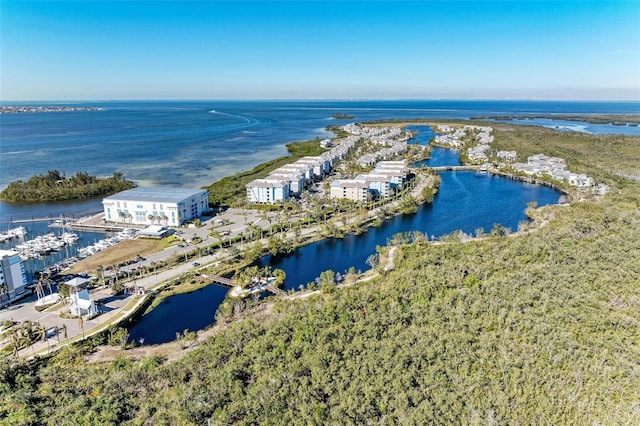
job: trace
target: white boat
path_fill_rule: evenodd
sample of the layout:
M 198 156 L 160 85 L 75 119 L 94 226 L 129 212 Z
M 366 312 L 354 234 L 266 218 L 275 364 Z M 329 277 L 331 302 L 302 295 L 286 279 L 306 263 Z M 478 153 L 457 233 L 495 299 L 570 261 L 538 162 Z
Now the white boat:
M 64 232 L 60 237 L 61 240 L 68 244 L 71 244 L 76 243 L 79 239 L 78 235 L 74 233 L 68 232 Z

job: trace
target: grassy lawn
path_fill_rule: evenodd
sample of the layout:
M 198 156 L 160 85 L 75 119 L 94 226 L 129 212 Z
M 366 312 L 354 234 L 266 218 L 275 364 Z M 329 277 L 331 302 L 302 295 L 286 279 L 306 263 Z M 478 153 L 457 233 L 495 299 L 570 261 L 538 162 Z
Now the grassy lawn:
M 94 269 L 101 265 L 103 266 L 116 264 L 130 259 L 138 255 L 143 256 L 160 251 L 167 247 L 167 242 L 163 240 L 134 239 L 136 240 L 126 240 L 118 244 L 79 262 L 70 269 L 68 273 L 76 273 Z

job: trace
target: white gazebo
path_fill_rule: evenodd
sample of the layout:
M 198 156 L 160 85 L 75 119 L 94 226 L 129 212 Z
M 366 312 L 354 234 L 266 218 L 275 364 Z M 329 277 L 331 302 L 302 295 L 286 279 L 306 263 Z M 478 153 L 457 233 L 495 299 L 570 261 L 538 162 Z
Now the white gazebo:
M 98 312 L 94 301 L 90 299 L 86 285 L 89 281 L 88 279 L 76 277 L 66 282 L 66 285 L 69 286 L 70 292 L 70 310 L 72 315 L 81 316 L 94 314 Z

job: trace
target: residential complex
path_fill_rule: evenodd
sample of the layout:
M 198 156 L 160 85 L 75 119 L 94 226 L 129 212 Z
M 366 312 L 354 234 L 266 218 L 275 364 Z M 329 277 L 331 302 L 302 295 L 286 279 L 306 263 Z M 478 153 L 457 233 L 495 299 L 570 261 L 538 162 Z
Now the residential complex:
M 27 279 L 25 269 L 17 251 L 9 250 L 0 250 L 0 303 L 5 301 L 7 295 L 9 300 L 14 299 L 25 291 L 25 287 L 27 284 Z
M 407 173 L 409 169 L 405 161 L 381 161 L 376 164 L 375 169 L 368 173 L 359 175 L 352 179 L 343 179 L 335 180 L 331 185 L 329 198 L 344 198 L 359 202 L 387 197 L 393 194 L 397 189 L 401 189 L 406 181 L 407 177 Z
M 395 188 L 400 187 L 405 183 L 408 167 L 404 161 L 379 161 L 383 159 L 394 158 L 407 151 L 407 140 L 409 136 L 399 128 L 391 127 L 365 127 L 355 124 L 348 124 L 342 128 L 351 134 L 330 150 L 318 156 L 301 158 L 293 163 L 278 168 L 265 178 L 252 181 L 246 185 L 248 202 L 272 204 L 285 201 L 292 196 L 299 196 L 307 185 L 315 181 L 323 180 L 331 171 L 337 162 L 345 157 L 358 141 L 364 140 L 377 149 L 373 152 L 367 153 L 357 158 L 356 163 L 363 167 L 377 166 L 371 173 L 359 175 L 352 179 L 343 179 L 332 182 L 328 196 L 332 198 L 345 198 L 357 201 L 365 201 L 369 199 L 389 196 Z M 323 148 L 332 144 L 324 143 Z
M 309 156 L 301 158 L 293 163 L 281 167 L 273 171 L 265 179 L 257 179 L 247 184 L 247 202 L 252 203 L 259 203 L 272 204 L 286 201 L 292 196 L 299 196 L 307 185 L 315 181 L 322 180 L 331 170 L 335 162 L 343 158 L 353 147 L 359 138 L 351 136 L 345 139 L 337 146 L 319 156 Z
M 444 125 L 439 125 L 436 129 L 441 135 L 436 136 L 435 141 L 436 143 L 454 148 L 462 148 L 467 146 L 467 155 L 470 160 L 477 163 L 487 162 L 488 158 L 487 152 L 490 148 L 490 144 L 493 142 L 494 138 L 491 134 L 493 129 L 491 127 L 466 125 L 460 128 Z
M 143 188 L 139 187 L 118 193 L 103 199 L 105 221 L 145 225 L 154 224 L 161 224 L 171 226 L 178 226 L 186 221 L 197 218 L 209 210 L 208 203 L 208 191 L 196 189 L 150 188 Z
M 565 182 L 572 186 L 579 187 L 590 187 L 594 185 L 593 179 L 583 174 L 572 173 L 566 169 L 566 164 L 564 160 L 560 158 L 547 156 L 543 154 L 538 154 L 528 157 L 527 163 L 512 163 L 512 169 L 523 172 L 529 175 L 546 174 L 557 180 Z

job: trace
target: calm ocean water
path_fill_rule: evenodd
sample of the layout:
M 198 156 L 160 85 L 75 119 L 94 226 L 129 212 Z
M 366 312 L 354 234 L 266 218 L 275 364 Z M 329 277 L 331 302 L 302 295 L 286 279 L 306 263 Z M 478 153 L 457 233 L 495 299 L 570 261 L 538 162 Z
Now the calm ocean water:
M 352 120 L 332 120 L 331 115 L 337 111 L 355 115 L 357 121 L 392 118 L 446 117 L 465 118 L 473 116 L 536 113 L 640 113 L 640 102 L 542 102 L 520 101 L 296 101 L 266 102 L 178 101 L 172 102 L 101 102 L 65 105 L 101 107 L 101 111 L 45 113 L 0 114 L 0 188 L 4 188 L 9 182 L 56 169 L 71 175 L 81 171 L 102 176 L 120 172 L 144 186 L 201 187 L 233 173 L 248 169 L 268 159 L 287 154 L 285 144 L 293 141 L 328 136 L 324 129 L 328 124 L 341 124 Z M 19 218 L 62 213 L 79 214 L 101 210 L 100 199 L 88 202 L 71 204 L 16 206 L 0 203 L 0 223 Z M 619 126 L 588 127 L 583 130 L 597 132 L 620 132 Z

